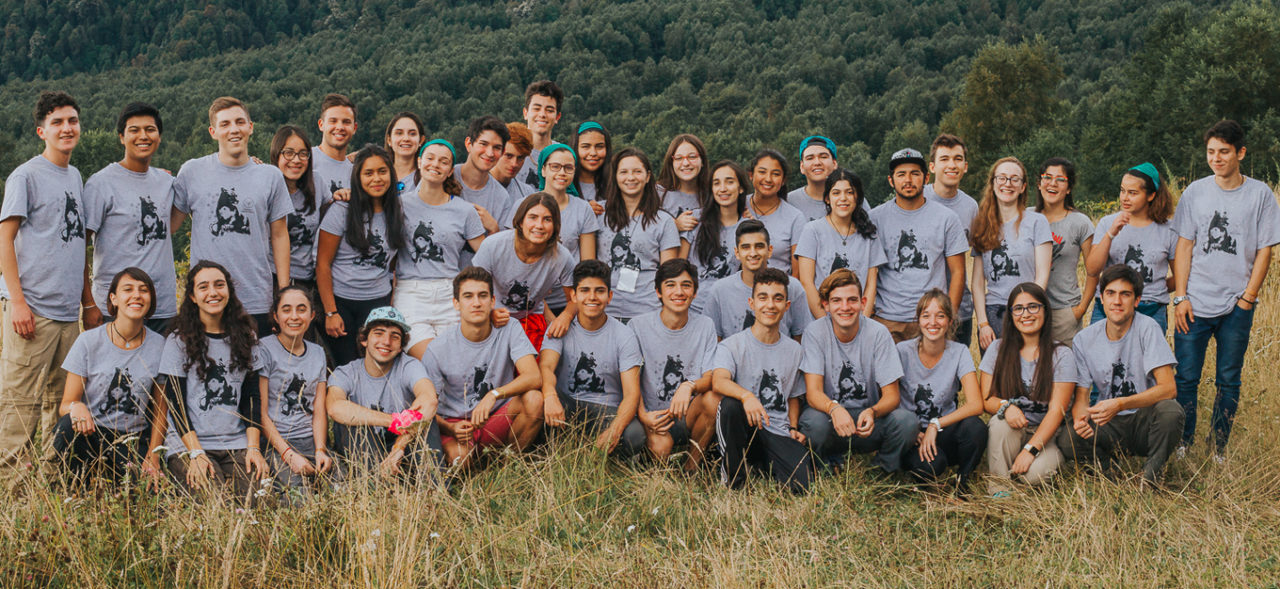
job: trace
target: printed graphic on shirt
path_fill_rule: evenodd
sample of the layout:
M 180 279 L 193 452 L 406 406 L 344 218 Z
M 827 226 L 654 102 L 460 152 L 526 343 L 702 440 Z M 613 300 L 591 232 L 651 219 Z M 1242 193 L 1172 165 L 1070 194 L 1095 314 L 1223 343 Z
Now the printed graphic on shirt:
M 614 237 L 611 243 L 611 267 L 616 268 L 624 266 L 639 267 L 640 263 L 638 257 L 631 249 L 631 237 L 628 233 L 618 232 Z
M 1153 280 L 1153 270 L 1145 264 L 1143 257 L 1143 250 L 1141 246 L 1135 244 L 1129 246 L 1124 257 L 1124 263 L 1138 273 L 1144 283 L 1151 283 Z
M 216 204 L 215 216 L 210 228 L 212 236 L 220 236 L 226 233 L 250 234 L 248 218 L 239 211 L 239 201 L 234 189 L 222 188 Z
M 510 287 L 507 294 L 503 299 L 502 303 L 508 310 L 525 311 L 529 311 L 529 288 L 525 283 L 518 281 L 514 281 Z
M 581 353 L 574 369 L 573 390 L 579 393 L 595 393 L 601 395 L 605 394 L 605 388 L 604 379 L 596 373 L 597 362 L 593 354 Z
M 662 377 L 662 387 L 658 394 L 659 400 L 664 402 L 670 400 L 684 379 L 683 373 L 684 369 L 684 361 L 677 355 L 675 356 L 667 356 L 664 366 Z
M 837 270 L 849 267 L 849 263 L 846 257 L 841 252 L 836 252 L 832 261 L 829 273 L 833 273 Z
M 729 262 L 729 252 L 727 248 L 719 248 L 710 261 L 703 269 L 701 278 L 714 278 L 716 279 L 728 277 L 733 271 Z
M 937 407 L 933 404 L 933 393 L 931 385 L 927 384 L 922 384 L 917 386 L 915 393 L 915 403 L 917 416 L 923 419 L 928 420 L 941 417 L 941 409 Z
M 1061 235 L 1051 231 L 1052 245 L 1052 259 L 1057 259 L 1065 244 L 1065 240 Z
M 1118 361 L 1113 363 L 1112 368 L 1112 374 L 1109 393 L 1112 398 L 1131 396 L 1136 394 L 1136 388 L 1134 384 L 1126 379 L 1127 375 L 1127 369 L 1122 362 Z
M 226 377 L 228 370 L 227 366 L 220 361 L 215 359 L 208 367 L 207 374 L 204 385 L 205 394 L 200 405 L 201 411 L 207 411 L 215 405 L 238 406 L 238 396 L 234 388 L 228 381 Z
M 387 267 L 388 259 L 388 254 L 385 248 L 385 242 L 382 236 L 375 232 L 370 232 L 369 237 L 369 248 L 351 263 L 358 266 L 370 266 L 379 268 L 383 268 Z
M 836 401 L 842 404 L 847 401 L 859 401 L 866 400 L 868 396 L 865 388 L 858 378 L 857 372 L 853 365 L 846 361 L 842 363 L 837 384 Z
M 312 408 L 307 406 L 306 401 L 303 397 L 304 389 L 306 385 L 306 380 L 300 375 L 292 374 L 280 396 L 281 402 L 281 413 L 285 416 L 289 416 L 303 413 L 312 414 Z
M 903 230 L 900 235 L 897 251 L 897 258 L 894 267 L 895 271 L 903 271 L 909 269 L 929 269 L 927 256 L 918 248 L 916 234 L 911 230 Z
M 755 321 L 754 313 L 749 310 L 744 317 L 742 329 L 745 330 L 750 328 L 754 325 Z
M 1048 413 L 1049 408 L 1047 403 L 1035 402 L 1024 397 L 1020 397 L 1012 400 L 1012 404 L 1019 407 L 1024 414 L 1039 415 L 1044 415 Z
M 787 400 L 781 389 L 781 384 L 778 376 L 774 370 L 766 369 L 761 372 L 758 382 L 757 389 L 757 396 L 764 408 L 768 411 L 779 412 L 783 412 L 787 410 Z
M 1224 211 L 1215 211 L 1208 229 L 1208 237 L 1202 249 L 1203 253 L 1219 251 L 1233 255 L 1237 254 L 1236 240 L 1229 233 L 1230 220 Z
M 443 249 L 433 241 L 434 226 L 420 221 L 414 231 L 411 246 L 412 250 L 411 257 L 415 263 L 425 260 L 440 262 L 444 262 Z
M 140 201 L 140 208 L 139 231 L 136 238 L 136 244 L 144 246 L 151 242 L 167 240 L 168 236 L 164 222 L 154 202 L 148 196 L 141 196 Z
M 103 409 L 103 414 L 124 413 L 136 416 L 142 414 L 132 391 L 133 378 L 127 369 L 116 368 L 109 387 L 107 391 Z
M 991 282 L 997 282 L 1004 277 L 1017 277 L 1019 273 L 1019 269 L 1017 264 L 1009 255 L 1007 249 L 1007 242 L 1002 240 L 1000 246 L 991 251 Z
M 68 242 L 75 238 L 85 238 L 84 227 L 78 206 L 71 192 L 65 192 L 64 219 L 65 224 L 61 233 L 61 238 L 64 242 Z
M 332 195 L 343 189 L 343 186 L 336 181 L 330 180 L 329 194 Z
M 479 400 L 493 390 L 494 386 L 486 381 L 489 365 L 487 363 L 475 366 L 471 382 L 471 386 L 467 388 L 466 394 L 464 396 L 469 407 L 478 404 Z
M 315 240 L 314 230 L 306 226 L 305 218 L 300 214 L 295 212 L 287 214 L 287 227 L 291 243 L 298 247 L 309 247 L 313 245 Z

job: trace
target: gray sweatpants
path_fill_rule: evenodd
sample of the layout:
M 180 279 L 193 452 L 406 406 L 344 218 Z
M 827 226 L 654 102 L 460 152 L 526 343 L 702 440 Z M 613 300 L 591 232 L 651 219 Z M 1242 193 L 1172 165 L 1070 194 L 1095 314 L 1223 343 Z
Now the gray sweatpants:
M 1126 415 L 1118 415 L 1104 425 L 1095 429 L 1095 435 L 1089 439 L 1083 438 L 1066 422 L 1058 435 L 1058 444 L 1067 458 L 1078 461 L 1086 460 L 1097 461 L 1105 467 L 1109 468 L 1117 451 L 1122 451 L 1147 458 L 1143 470 L 1144 479 L 1154 482 L 1161 479 L 1166 462 L 1180 439 L 1185 417 L 1182 407 L 1173 399 L 1168 399 Z

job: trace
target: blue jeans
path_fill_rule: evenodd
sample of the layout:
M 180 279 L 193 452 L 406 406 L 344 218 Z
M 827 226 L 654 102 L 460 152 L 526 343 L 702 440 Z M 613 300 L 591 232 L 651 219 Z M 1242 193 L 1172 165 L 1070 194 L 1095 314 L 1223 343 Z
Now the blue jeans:
M 1152 318 L 1159 324 L 1163 333 L 1168 333 L 1168 304 L 1149 301 L 1140 303 L 1136 307 L 1137 312 Z M 1092 307 L 1092 311 L 1090 319 L 1090 324 L 1105 320 L 1105 314 L 1101 300 L 1095 297 L 1095 301 Z
M 1210 318 L 1195 316 L 1187 333 L 1174 332 L 1174 351 L 1178 363 L 1176 374 L 1177 399 L 1186 412 L 1182 443 L 1187 446 L 1193 442 L 1196 424 L 1196 412 L 1200 380 L 1209 339 L 1216 339 L 1217 355 L 1215 379 L 1217 391 L 1212 411 L 1211 423 L 1213 438 L 1219 452 L 1227 443 L 1239 400 L 1244 357 L 1248 347 L 1254 312 L 1236 306 L 1226 315 Z

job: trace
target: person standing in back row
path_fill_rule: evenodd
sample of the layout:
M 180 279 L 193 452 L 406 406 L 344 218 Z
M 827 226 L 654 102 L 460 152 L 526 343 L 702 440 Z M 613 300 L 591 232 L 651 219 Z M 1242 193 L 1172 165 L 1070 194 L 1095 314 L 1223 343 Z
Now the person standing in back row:
M 833 141 L 823 136 L 813 135 L 801 141 L 798 155 L 800 170 L 806 181 L 806 185 L 788 192 L 786 199 L 788 203 L 800 210 L 809 222 L 825 217 L 829 212 L 824 196 L 824 188 L 828 176 L 839 167 L 836 158 L 837 150 Z
M 327 94 L 322 101 L 318 127 L 322 134 L 321 143 L 312 148 L 311 154 L 315 192 L 319 195 L 321 203 L 329 201 L 338 190 L 351 188 L 350 181 L 353 164 L 348 158 L 348 149 L 358 127 L 356 119 L 356 106 L 346 96 L 339 94 Z
M 562 115 L 563 91 L 551 80 L 541 80 L 529 84 L 525 91 L 522 115 L 531 134 L 531 150 L 520 171 L 516 175 L 516 179 L 537 188 L 539 181 L 536 164 L 539 160 L 542 149 L 552 144 L 552 132 Z
M 930 148 L 929 171 L 933 176 L 933 182 L 924 186 L 923 193 L 926 200 L 941 204 L 957 215 L 966 238 L 972 244 L 970 237 L 971 226 L 979 208 L 976 200 L 959 188 L 960 184 L 968 169 L 967 148 L 962 138 L 943 132 L 935 138 Z M 973 322 L 973 307 L 972 296 L 966 281 L 963 287 L 963 295 L 954 324 L 955 328 L 952 339 L 967 346 L 972 342 Z

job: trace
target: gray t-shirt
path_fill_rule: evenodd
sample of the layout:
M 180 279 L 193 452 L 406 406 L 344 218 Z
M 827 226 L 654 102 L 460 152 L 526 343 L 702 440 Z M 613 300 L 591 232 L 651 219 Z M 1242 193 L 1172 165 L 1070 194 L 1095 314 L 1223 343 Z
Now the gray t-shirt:
M 384 212 L 373 212 L 369 224 L 369 240 L 368 249 L 362 252 L 353 247 L 346 237 L 348 206 L 347 202 L 335 202 L 326 212 L 320 226 L 321 231 L 340 237 L 339 244 L 332 263 L 333 294 L 344 299 L 369 300 L 384 296 L 391 292 L 391 262 L 398 252 L 388 242 L 386 221 Z
M 85 255 L 85 230 L 81 175 L 74 166 L 60 167 L 38 154 L 17 167 L 6 181 L 3 201 L 0 205 L 0 221 L 15 217 L 21 218 L 14 244 L 23 294 L 32 312 L 38 316 L 59 321 L 76 321 L 79 317 Z M 6 282 L 0 279 L 0 298 L 11 299 Z
M 955 196 L 947 198 L 938 195 L 931 182 L 924 187 L 923 194 L 927 200 L 943 205 L 957 215 L 965 234 L 966 242 L 970 239 L 971 227 L 979 209 L 978 202 L 962 190 L 958 190 Z M 970 319 L 973 315 L 973 306 L 972 297 L 967 280 L 965 280 L 963 297 L 958 314 L 959 321 Z
M 809 221 L 820 219 L 826 216 L 828 213 L 825 203 L 820 199 L 814 199 L 808 196 L 805 185 L 789 192 L 786 199 L 788 203 L 797 208 L 804 216 Z M 865 198 L 863 202 L 865 205 Z
M 461 252 L 468 240 L 484 235 L 485 231 L 479 216 L 472 204 L 460 198 L 453 198 L 440 205 L 430 205 L 423 202 L 416 192 L 401 195 L 402 209 L 404 213 L 406 247 L 399 251 L 395 276 L 400 280 L 452 279 L 462 268 Z
M 246 428 L 240 412 L 240 403 L 245 379 L 260 369 L 258 354 L 255 345 L 252 370 L 231 369 L 231 349 L 225 337 L 208 337 L 208 356 L 211 362 L 205 379 L 200 379 L 195 364 L 184 370 L 186 359 L 185 346 L 176 334 L 172 334 L 166 339 L 159 370 L 160 378 L 168 383 L 166 376 L 185 378 L 187 389 L 185 399 L 187 416 L 202 448 L 206 450 L 228 450 L 243 449 L 247 447 Z M 171 422 L 165 444 L 171 452 L 180 452 L 186 448 Z M 170 407 L 170 420 L 174 419 L 174 407 Z
M 691 311 L 703 314 L 712 287 L 718 280 L 731 276 L 741 270 L 741 265 L 734 253 L 736 242 L 735 232 L 742 219 L 729 226 L 721 227 L 717 251 L 709 263 L 704 263 L 697 250 L 699 228 L 685 234 L 685 238 L 690 242 L 688 258 L 698 272 L 698 293 L 691 305 Z
M 536 188 L 517 179 L 513 178 L 505 187 L 508 194 L 508 201 L 509 205 L 507 214 L 501 221 L 504 223 L 503 228 L 513 228 L 513 216 L 520 203 L 528 196 L 537 192 Z
M 96 426 L 131 433 L 139 433 L 147 429 L 154 381 L 160 370 L 166 340 L 158 334 L 147 329 L 141 345 L 131 350 L 121 349 L 110 341 L 107 324 L 84 332 L 76 339 L 62 364 L 62 369 L 82 377 L 84 381 L 83 401 L 89 409 Z
M 519 323 L 512 322 L 500 327 L 493 327 L 488 337 L 481 342 L 473 342 L 463 335 L 460 326 L 453 326 L 429 343 L 422 360 L 427 374 L 435 386 L 439 399 L 438 415 L 449 418 L 466 418 L 484 396 L 494 389 L 515 380 L 516 362 L 523 357 L 533 357 L 536 352 Z M 507 403 L 506 399 L 495 404 L 495 409 Z
M 331 199 L 336 190 L 350 188 L 350 181 L 354 167 L 354 163 L 346 159 L 336 160 L 325 154 L 319 145 L 311 147 L 311 158 L 313 174 L 313 183 L 317 192 L 317 196 L 326 200 Z
M 507 189 L 499 182 L 490 175 L 486 175 L 486 183 L 484 187 L 478 190 L 473 190 L 463 181 L 460 170 L 463 164 L 457 164 L 454 168 L 454 177 L 461 187 L 462 191 L 460 198 L 475 205 L 485 208 L 497 223 L 501 226 L 505 220 L 510 219 L 514 213 L 514 207 L 519 203 L 513 204 Z M 470 266 L 474 252 L 464 250 L 461 254 L 460 261 L 460 267 Z
M 756 319 L 749 306 L 752 293 L 752 288 L 744 283 L 740 272 L 715 282 L 709 290 L 698 298 L 705 297 L 704 306 L 705 314 L 712 319 L 719 337 L 726 338 L 753 325 Z M 788 296 L 791 306 L 783 316 L 779 329 L 785 335 L 800 336 L 812 321 L 813 317 L 807 305 L 803 287 L 797 279 L 789 276 Z
M 523 163 L 521 168 L 516 174 L 513 181 L 520 182 L 528 186 L 532 193 L 538 191 L 538 173 L 536 169 L 538 160 L 542 149 L 534 148 Z
M 561 355 L 556 372 L 558 394 L 566 395 L 579 401 L 614 407 L 620 405 L 623 396 L 620 373 L 643 364 L 643 358 L 634 333 L 614 317 L 608 317 L 604 326 L 595 331 L 587 331 L 575 318 L 563 338 L 546 337 L 542 349 L 556 352 Z
M 1077 370 L 1072 350 L 1064 345 L 1055 345 L 1053 356 L 1053 383 L 1071 383 L 1074 388 L 1077 378 Z M 1012 399 L 1012 404 L 1018 406 L 1023 412 L 1030 426 L 1036 426 L 1042 421 L 1049 409 L 1049 400 L 1053 391 L 1045 391 L 1045 402 L 1037 402 L 1024 395 Z M 1003 340 L 997 339 L 988 347 L 980 362 L 979 371 L 993 375 L 1000 344 Z M 1028 361 L 1020 357 L 1020 370 L 1024 389 L 1029 391 L 1033 381 L 1038 360 Z
M 335 369 L 328 379 L 328 387 L 340 389 L 345 392 L 348 400 L 363 407 L 388 414 L 398 413 L 410 407 L 415 398 L 413 389 L 417 383 L 428 378 L 425 368 L 417 359 L 402 353 L 396 357 L 387 373 L 379 377 L 372 376 L 365 367 L 363 357 Z
M 1152 371 L 1163 366 L 1174 366 L 1177 362 L 1163 331 L 1155 320 L 1140 313 L 1136 313 L 1128 331 L 1117 341 L 1111 341 L 1106 332 L 1106 321 L 1095 322 L 1078 333 L 1073 340 L 1073 351 L 1077 372 L 1076 384 L 1081 387 L 1097 389 L 1099 401 L 1108 399 L 1131 396 L 1141 393 L 1156 385 Z M 1119 411 L 1119 415 L 1134 413 L 1136 409 Z
M 596 186 L 597 185 L 593 183 L 579 182 L 578 186 L 579 192 L 582 198 L 588 201 L 603 200 L 603 196 L 598 193 Z
M 1202 317 L 1217 317 L 1230 313 L 1249 281 L 1257 251 L 1280 243 L 1280 206 L 1273 191 L 1263 182 L 1246 176 L 1241 186 L 1233 190 L 1223 190 L 1215 182 L 1213 177 L 1205 177 L 1188 185 L 1178 202 L 1173 221 L 1173 227 L 1179 236 L 1194 242 L 1187 293 L 1195 315 Z
M 533 263 L 524 263 L 515 252 L 515 230 L 506 230 L 487 237 L 476 253 L 472 264 L 486 269 L 493 275 L 496 306 L 506 308 L 515 319 L 542 312 L 543 304 L 554 291 L 563 294 L 563 287 L 572 287 L 573 282 L 572 273 L 575 261 L 573 256 L 565 246 L 557 243 L 554 250 L 547 252 Z
M 801 372 L 824 376 L 824 394 L 845 408 L 856 418 L 858 413 L 876 404 L 881 399 L 881 388 L 893 383 L 903 376 L 903 369 L 891 335 L 883 325 L 876 321 L 865 318 L 860 318 L 858 331 L 850 342 L 840 342 L 836 337 L 830 316 L 826 316 L 811 323 L 803 335 L 804 349 Z
M 237 294 L 246 311 L 251 314 L 260 314 L 269 312 L 274 290 L 273 276 L 275 269 L 270 242 L 270 223 L 286 218 L 293 209 L 282 173 L 276 166 L 251 163 L 236 167 L 226 166 L 219 161 L 217 153 L 184 162 L 173 184 L 173 203 L 178 210 L 191 216 L 190 262 L 192 266 L 203 260 L 210 260 L 225 266 L 236 281 Z
M 1141 302 L 1169 303 L 1168 275 L 1170 263 L 1175 258 L 1178 235 L 1169 223 L 1160 224 L 1152 222 L 1142 227 L 1127 225 L 1120 230 L 1110 244 L 1106 266 L 1125 264 L 1136 271 L 1144 282 Z M 1093 240 L 1095 246 L 1104 239 L 1119 213 L 1103 216 L 1095 229 Z M 1099 285 L 1098 297 L 1103 285 Z
M 169 221 L 172 204 L 171 186 L 174 178 L 168 173 L 153 167 L 144 173 L 133 172 L 116 163 L 112 163 L 90 177 L 84 187 L 85 229 L 94 233 L 93 274 L 93 296 L 103 314 L 107 316 L 108 292 L 111 281 L 119 271 L 132 266 L 145 270 L 155 284 L 155 318 L 169 318 L 177 315 L 177 286 L 172 245 L 170 241 Z
M 800 344 L 784 336 L 771 345 L 760 341 L 749 331 L 742 331 L 718 343 L 710 370 L 723 369 L 728 371 L 733 381 L 754 394 L 763 406 L 769 419 L 769 425 L 764 427 L 765 431 L 784 437 L 789 436 L 789 399 L 804 395 L 805 389 L 803 376 L 800 370 L 803 352 Z
M 825 278 L 837 269 L 848 268 L 858 277 L 860 284 L 865 287 L 869 268 L 885 265 L 887 260 L 883 249 L 874 238 L 867 238 L 855 232 L 846 237 L 840 234 L 824 216 L 807 223 L 801 233 L 796 249 L 796 256 L 815 260 L 815 271 L 814 280 L 815 286 L 820 286 Z
M 586 200 L 569 195 L 567 204 L 561 211 L 560 243 L 569 250 L 572 255 L 571 269 L 581 258 L 579 238 L 585 234 L 597 234 L 602 224 Z M 563 308 L 568 302 L 562 290 L 555 290 L 547 297 L 546 302 L 553 308 Z M 512 215 L 515 211 L 513 206 Z
M 975 372 L 973 357 L 968 346 L 949 340 L 942 356 L 933 368 L 926 368 L 920 360 L 919 349 L 920 338 L 915 338 L 898 343 L 897 349 L 903 370 L 903 376 L 900 382 L 900 407 L 912 411 L 917 417 L 921 427 L 926 426 L 930 419 L 944 417 L 957 409 L 957 395 L 962 386 L 961 381 L 964 376 Z
M 668 212 L 673 218 L 677 218 L 686 211 L 692 211 L 695 219 L 700 219 L 701 211 L 701 204 L 697 195 L 684 192 L 677 190 L 667 190 L 659 186 L 657 190 L 661 200 L 661 209 Z
M 1052 242 L 1052 260 L 1047 285 L 1047 293 L 1052 310 L 1076 306 L 1081 300 L 1081 290 L 1078 278 L 1078 268 L 1083 245 L 1089 241 L 1094 232 L 1094 225 L 1088 216 L 1078 211 L 1069 211 L 1063 219 L 1049 224 Z
M 784 200 L 780 201 L 778 207 L 767 215 L 760 215 L 752 202 L 752 195 L 747 195 L 747 208 L 751 211 L 752 217 L 762 222 L 768 231 L 770 244 L 773 248 L 773 252 L 768 262 L 769 266 L 780 269 L 787 273 L 791 273 L 791 249 L 796 243 L 805 224 L 809 222 L 808 218 L 798 209 Z
M 877 238 L 888 261 L 878 272 L 876 315 L 889 320 L 903 322 L 914 321 L 915 308 L 921 296 L 930 289 L 949 290 L 946 257 L 968 251 L 968 242 L 957 216 L 944 206 L 928 200 L 918 209 L 909 211 L 902 208 L 893 199 L 874 208 L 870 216 L 877 229 Z
M 1024 282 L 1033 282 L 1036 276 L 1035 259 L 1035 249 L 1039 244 L 1052 243 L 1052 236 L 1047 219 L 1042 214 L 1026 209 L 1022 215 L 1021 222 L 1016 224 L 1014 220 L 1002 224 L 1002 237 L 1000 245 L 989 251 L 981 252 L 987 289 L 986 305 L 1003 305 L 1007 303 L 1008 296 L 1015 286 Z
M 313 280 L 315 276 L 317 241 L 322 203 L 318 196 L 315 207 L 308 213 L 304 211 L 305 195 L 299 190 L 290 194 L 290 199 L 293 209 L 287 216 L 287 224 L 290 241 L 290 277 L 299 280 Z
M 598 236 L 597 259 L 608 264 L 612 270 L 611 284 L 613 291 L 613 298 L 607 309 L 610 316 L 628 319 L 659 308 L 660 303 L 655 293 L 654 282 L 662 251 L 680 248 L 680 237 L 672 217 L 660 209 L 655 218 L 647 223 L 643 223 L 643 215 L 638 214 L 632 217 L 627 225 L 616 232 L 602 220 Z M 633 292 L 626 292 L 618 288 L 625 267 L 638 268 L 638 274 Z
M 326 356 L 323 349 L 317 344 L 304 340 L 304 353 L 297 357 L 283 345 L 277 336 L 272 336 L 260 341 L 257 351 L 260 375 L 268 378 L 267 414 L 284 440 L 309 439 L 313 436 L 313 410 L 318 387 L 325 384 L 327 376 Z
M 717 339 L 714 326 L 708 317 L 690 312 L 686 325 L 677 331 L 669 328 L 661 321 L 661 311 L 654 311 L 632 319 L 628 325 L 636 336 L 644 361 L 641 378 L 641 389 L 645 411 L 668 409 L 676 389 L 685 381 L 695 381 L 708 371 L 713 360 Z

